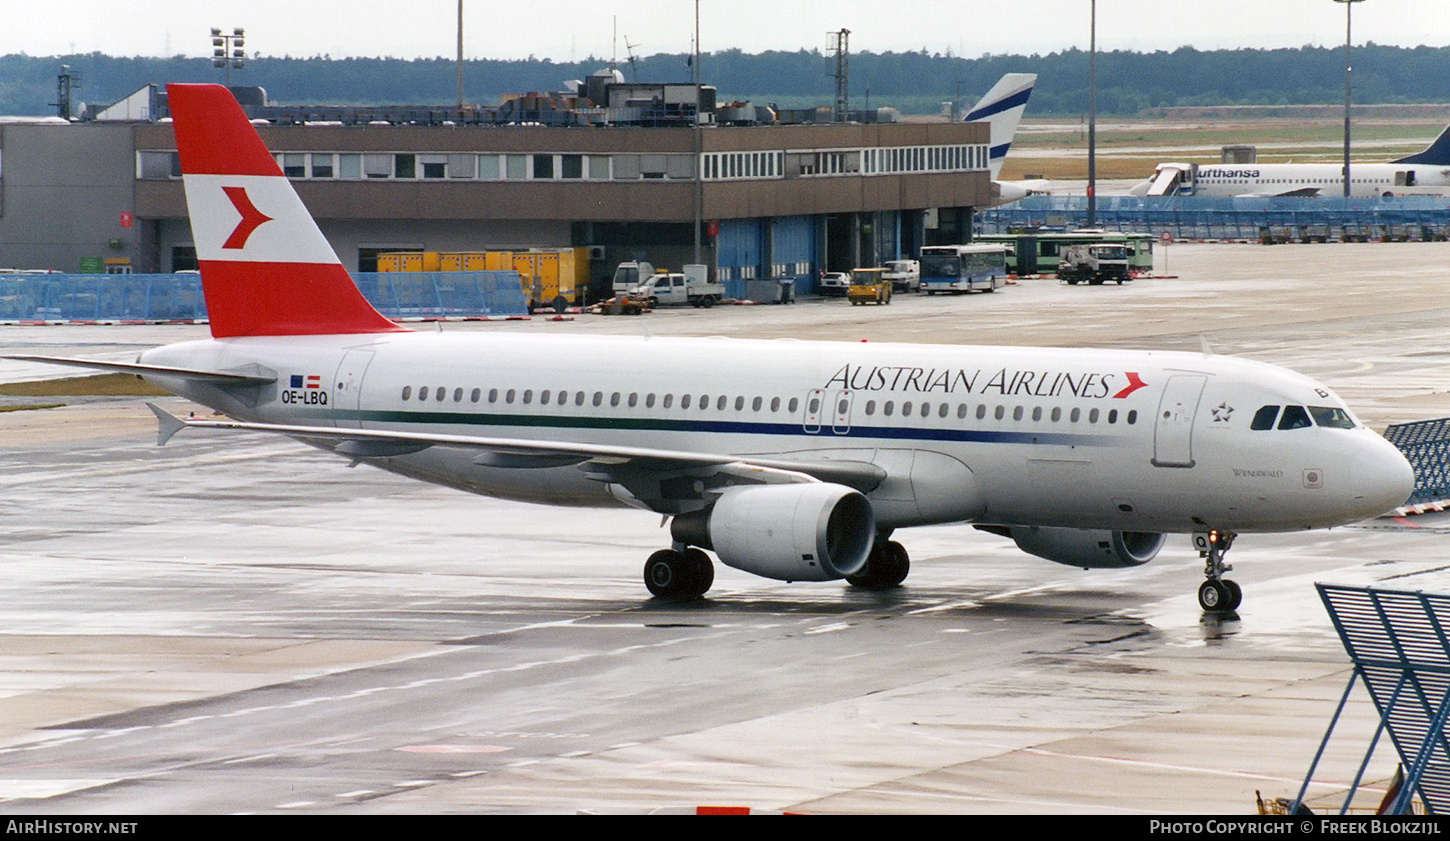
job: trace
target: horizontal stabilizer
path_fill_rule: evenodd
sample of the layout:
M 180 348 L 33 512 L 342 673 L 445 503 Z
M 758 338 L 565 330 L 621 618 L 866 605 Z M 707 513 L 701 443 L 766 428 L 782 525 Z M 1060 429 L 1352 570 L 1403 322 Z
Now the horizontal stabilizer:
M 141 376 L 152 375 L 177 377 L 195 382 L 207 382 L 218 385 L 263 385 L 276 382 L 277 376 L 259 371 L 255 373 L 216 371 L 207 371 L 174 367 L 34 355 L 7 354 L 0 357 L 20 361 L 38 362 Z
M 187 422 L 162 409 L 155 404 L 148 402 L 147 406 L 157 418 L 159 422 L 157 440 L 157 446 L 163 446 L 179 431 L 186 428 Z

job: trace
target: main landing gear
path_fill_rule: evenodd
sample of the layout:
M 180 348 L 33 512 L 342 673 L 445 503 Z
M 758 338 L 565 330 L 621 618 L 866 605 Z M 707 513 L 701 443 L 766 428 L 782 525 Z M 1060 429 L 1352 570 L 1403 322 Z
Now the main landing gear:
M 900 585 L 908 575 L 910 567 L 908 552 L 900 543 L 886 539 L 888 535 L 881 534 L 874 542 L 866 564 L 857 575 L 847 576 L 847 582 L 854 586 L 869 590 L 878 591 L 891 589 Z
M 1237 610 L 1242 600 L 1242 589 L 1236 582 L 1222 577 L 1224 573 L 1232 570 L 1232 566 L 1224 563 L 1223 556 L 1233 544 L 1235 533 L 1216 531 L 1198 532 L 1193 535 L 1194 544 L 1205 561 L 1204 574 L 1207 580 L 1198 589 L 1198 598 L 1201 608 L 1208 613 L 1229 613 Z
M 702 597 L 713 584 L 714 574 L 712 561 L 704 551 L 695 547 L 686 547 L 679 549 L 667 549 L 658 551 L 649 556 L 644 567 L 644 578 L 646 586 L 654 596 L 675 601 L 691 601 Z
M 686 602 L 701 598 L 712 586 L 714 578 L 713 564 L 706 552 L 698 548 L 676 544 L 674 548 L 661 550 L 650 555 L 644 566 L 643 575 L 646 586 L 654 597 L 677 602 Z M 886 535 L 879 535 L 872 547 L 866 564 L 859 573 L 845 578 L 850 585 L 873 591 L 887 590 L 899 586 L 908 575 L 910 567 L 908 552 L 900 543 L 886 539 Z

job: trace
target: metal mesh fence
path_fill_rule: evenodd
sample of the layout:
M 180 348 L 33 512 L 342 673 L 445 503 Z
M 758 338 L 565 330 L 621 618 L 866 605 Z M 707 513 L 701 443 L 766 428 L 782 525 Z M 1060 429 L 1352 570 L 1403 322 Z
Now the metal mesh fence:
M 1262 240 L 1283 241 L 1444 240 L 1450 232 L 1450 197 L 1402 196 L 1368 199 L 1265 197 L 1261 198 L 1127 197 L 1098 197 L 1095 226 L 1109 230 L 1171 234 L 1180 240 Z M 977 233 L 994 234 L 1033 229 L 1071 229 L 1086 225 L 1087 198 L 1078 196 L 1033 196 L 976 214 Z
M 208 318 L 199 274 L 30 274 L 0 275 L 0 322 L 145 322 L 202 321 Z M 384 316 L 394 319 L 520 315 L 528 312 L 517 273 L 509 271 L 451 272 L 356 273 L 353 278 L 364 295 Z
M 1450 417 L 1391 425 L 1385 430 L 1385 438 L 1402 451 L 1414 469 L 1416 485 L 1409 500 L 1410 505 L 1450 499 Z

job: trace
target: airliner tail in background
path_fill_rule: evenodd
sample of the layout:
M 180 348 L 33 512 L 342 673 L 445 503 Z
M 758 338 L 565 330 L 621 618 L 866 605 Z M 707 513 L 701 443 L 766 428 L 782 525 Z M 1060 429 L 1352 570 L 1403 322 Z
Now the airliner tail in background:
M 989 144 L 989 162 L 992 179 L 997 179 L 1037 79 L 1037 74 L 1021 73 L 1008 73 L 1001 78 L 963 118 L 964 122 L 988 121 L 990 127 Z

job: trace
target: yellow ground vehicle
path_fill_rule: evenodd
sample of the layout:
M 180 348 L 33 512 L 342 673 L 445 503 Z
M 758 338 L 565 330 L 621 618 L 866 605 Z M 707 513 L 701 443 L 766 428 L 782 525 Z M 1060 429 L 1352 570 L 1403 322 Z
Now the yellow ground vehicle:
M 847 296 L 852 305 L 870 303 L 890 305 L 893 284 L 890 280 L 884 279 L 882 268 L 858 268 L 852 270 Z
M 431 252 L 389 252 L 378 255 L 378 269 L 383 272 L 400 271 L 516 271 L 530 310 L 551 307 L 562 313 L 569 305 L 582 305 L 584 292 L 587 288 L 589 267 L 588 248 L 535 248 L 523 251 Z

